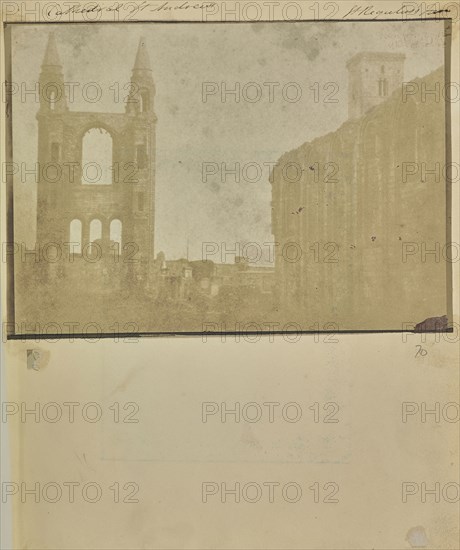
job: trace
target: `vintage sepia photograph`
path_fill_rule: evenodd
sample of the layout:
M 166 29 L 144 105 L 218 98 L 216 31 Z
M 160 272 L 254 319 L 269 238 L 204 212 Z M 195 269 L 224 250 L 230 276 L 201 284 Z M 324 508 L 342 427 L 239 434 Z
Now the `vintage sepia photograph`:
M 450 141 L 446 100 L 455 90 L 446 71 L 450 34 L 448 21 L 426 21 L 218 23 L 173 23 L 29 25 L 11 25 L 12 80 L 7 90 L 12 106 L 12 156 L 5 169 L 14 193 L 10 217 L 15 239 L 6 252 L 14 266 L 13 300 L 10 333 L 23 334 L 199 333 L 363 331 L 446 330 L 451 319 L 450 262 L 459 252 L 449 238 L 450 185 L 456 176 L 449 161 Z
M 0 343 L 0 549 L 40 550 L 364 550 L 458 550 L 460 490 L 459 477 L 459 223 L 460 1 L 352 0 L 3 0 L 0 10 L 3 49 L 0 62 L 4 115 L 0 120 L 2 143 L 2 276 L 0 282 L 3 338 Z

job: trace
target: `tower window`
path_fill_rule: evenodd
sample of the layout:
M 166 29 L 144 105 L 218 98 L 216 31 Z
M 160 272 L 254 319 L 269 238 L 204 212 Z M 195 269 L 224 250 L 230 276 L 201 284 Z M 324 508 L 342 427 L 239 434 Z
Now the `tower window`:
M 69 240 L 72 245 L 71 252 L 74 254 L 81 254 L 82 250 L 82 224 L 79 219 L 75 219 L 71 221 L 70 225 Z
M 379 78 L 378 85 L 379 95 L 380 97 L 384 97 L 388 95 L 388 83 L 387 79 L 383 78 L 381 78 L 380 80 Z
M 82 141 L 82 184 L 108 185 L 112 184 L 113 180 L 112 163 L 113 165 L 113 147 L 112 138 L 109 132 L 101 128 L 92 128 L 84 134 Z
M 51 161 L 56 163 L 60 161 L 60 144 L 55 142 L 54 141 L 51 145 Z
M 150 101 L 149 92 L 146 90 L 142 90 L 140 93 L 140 112 L 148 112 L 150 109 L 150 104 L 149 106 Z
M 54 111 L 55 109 L 57 99 L 57 95 L 55 90 L 52 90 L 49 96 L 49 104 L 50 110 Z
M 139 211 L 143 211 L 144 209 L 144 193 L 138 193 L 138 209 Z
M 90 222 L 90 226 L 89 239 L 91 245 L 90 248 L 90 253 L 93 253 L 94 249 L 92 245 L 96 240 L 100 240 L 102 237 L 102 222 L 98 219 L 94 219 Z
M 136 151 L 137 163 L 138 169 L 143 169 L 147 167 L 147 156 L 146 149 L 145 145 L 139 145 L 136 147 Z

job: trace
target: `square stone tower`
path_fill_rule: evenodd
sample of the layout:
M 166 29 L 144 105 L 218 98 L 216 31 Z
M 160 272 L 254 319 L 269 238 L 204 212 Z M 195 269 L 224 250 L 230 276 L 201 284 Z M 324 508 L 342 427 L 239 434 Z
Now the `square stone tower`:
M 349 101 L 349 118 L 357 118 L 362 116 L 370 109 L 388 98 L 403 83 L 405 54 L 396 53 L 374 52 L 362 52 L 352 57 L 347 64 L 349 79 L 348 97 Z

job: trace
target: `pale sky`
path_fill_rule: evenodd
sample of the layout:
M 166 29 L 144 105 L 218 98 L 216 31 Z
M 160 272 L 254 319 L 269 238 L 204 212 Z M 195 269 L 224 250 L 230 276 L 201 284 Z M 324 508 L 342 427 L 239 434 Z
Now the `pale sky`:
M 156 89 L 154 108 L 157 118 L 156 225 L 155 252 L 164 251 L 169 259 L 185 257 L 188 239 L 190 259 L 201 259 L 203 242 L 226 242 L 230 249 L 234 243 L 272 242 L 269 170 L 263 163 L 275 163 L 283 153 L 339 127 L 348 117 L 346 61 L 361 50 L 406 53 L 405 80 L 423 76 L 443 64 L 443 23 L 434 21 L 406 22 L 283 23 L 165 24 L 160 23 L 110 24 L 13 25 L 13 81 L 31 90 L 38 79 L 49 31 L 54 30 L 66 81 L 81 82 L 70 110 L 114 112 L 124 112 L 124 103 L 114 101 L 114 84 L 119 83 L 120 89 L 129 82 L 139 39 L 145 37 L 151 61 Z M 31 166 L 37 161 L 37 104 L 31 94 L 21 103 L 15 95 L 13 106 L 14 161 Z M 26 184 L 15 181 L 16 208 L 25 215 L 16 216 L 16 241 L 35 242 L 35 215 L 36 191 L 33 179 L 29 178 Z M 237 104 L 231 96 L 222 104 L 219 93 L 202 102 L 202 82 L 216 83 L 220 91 L 223 81 L 230 88 L 252 82 L 258 83 L 264 92 L 259 102 L 252 103 L 242 100 Z M 225 163 L 231 168 L 236 161 L 242 166 L 250 162 L 258 163 L 262 171 L 260 180 L 252 183 L 243 179 L 238 184 L 231 175 L 223 183 L 219 173 L 202 182 L 203 163 Z M 313 88 L 317 82 L 320 89 L 328 82 L 338 83 L 337 103 L 315 103 Z M 102 90 L 102 98 L 93 104 L 86 102 L 79 90 L 88 82 L 97 82 Z M 301 99 L 293 104 L 282 97 L 281 88 L 294 81 L 302 91 Z M 274 101 L 270 104 L 267 82 L 276 82 Z

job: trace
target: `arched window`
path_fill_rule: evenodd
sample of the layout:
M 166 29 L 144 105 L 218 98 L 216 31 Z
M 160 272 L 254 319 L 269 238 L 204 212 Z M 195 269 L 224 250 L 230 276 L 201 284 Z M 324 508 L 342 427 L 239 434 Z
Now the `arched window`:
M 82 250 L 82 222 L 78 219 L 73 219 L 70 224 L 69 238 L 69 242 L 72 243 L 71 248 L 71 253 L 76 254 L 81 254 Z
M 49 104 L 50 110 L 54 111 L 57 99 L 57 95 L 55 90 L 52 90 L 49 96 Z
M 103 185 L 112 184 L 113 178 L 113 173 L 112 169 L 113 161 L 113 147 L 112 138 L 109 132 L 101 128 L 92 128 L 84 134 L 82 141 L 82 184 L 90 184 Z
M 122 235 L 122 222 L 118 219 L 113 219 L 110 224 L 110 241 L 116 242 L 118 245 L 117 250 L 119 255 L 120 253 L 121 255 Z
M 89 240 L 90 244 L 91 244 L 95 241 L 102 238 L 102 222 L 98 219 L 93 219 L 90 223 Z M 90 252 L 92 252 L 93 247 L 91 246 L 90 247 Z
M 147 112 L 151 109 L 149 105 L 150 99 L 148 90 L 141 90 L 140 95 L 140 112 Z
M 380 97 L 386 97 L 388 94 L 388 82 L 386 78 L 380 78 L 378 82 L 379 94 Z

